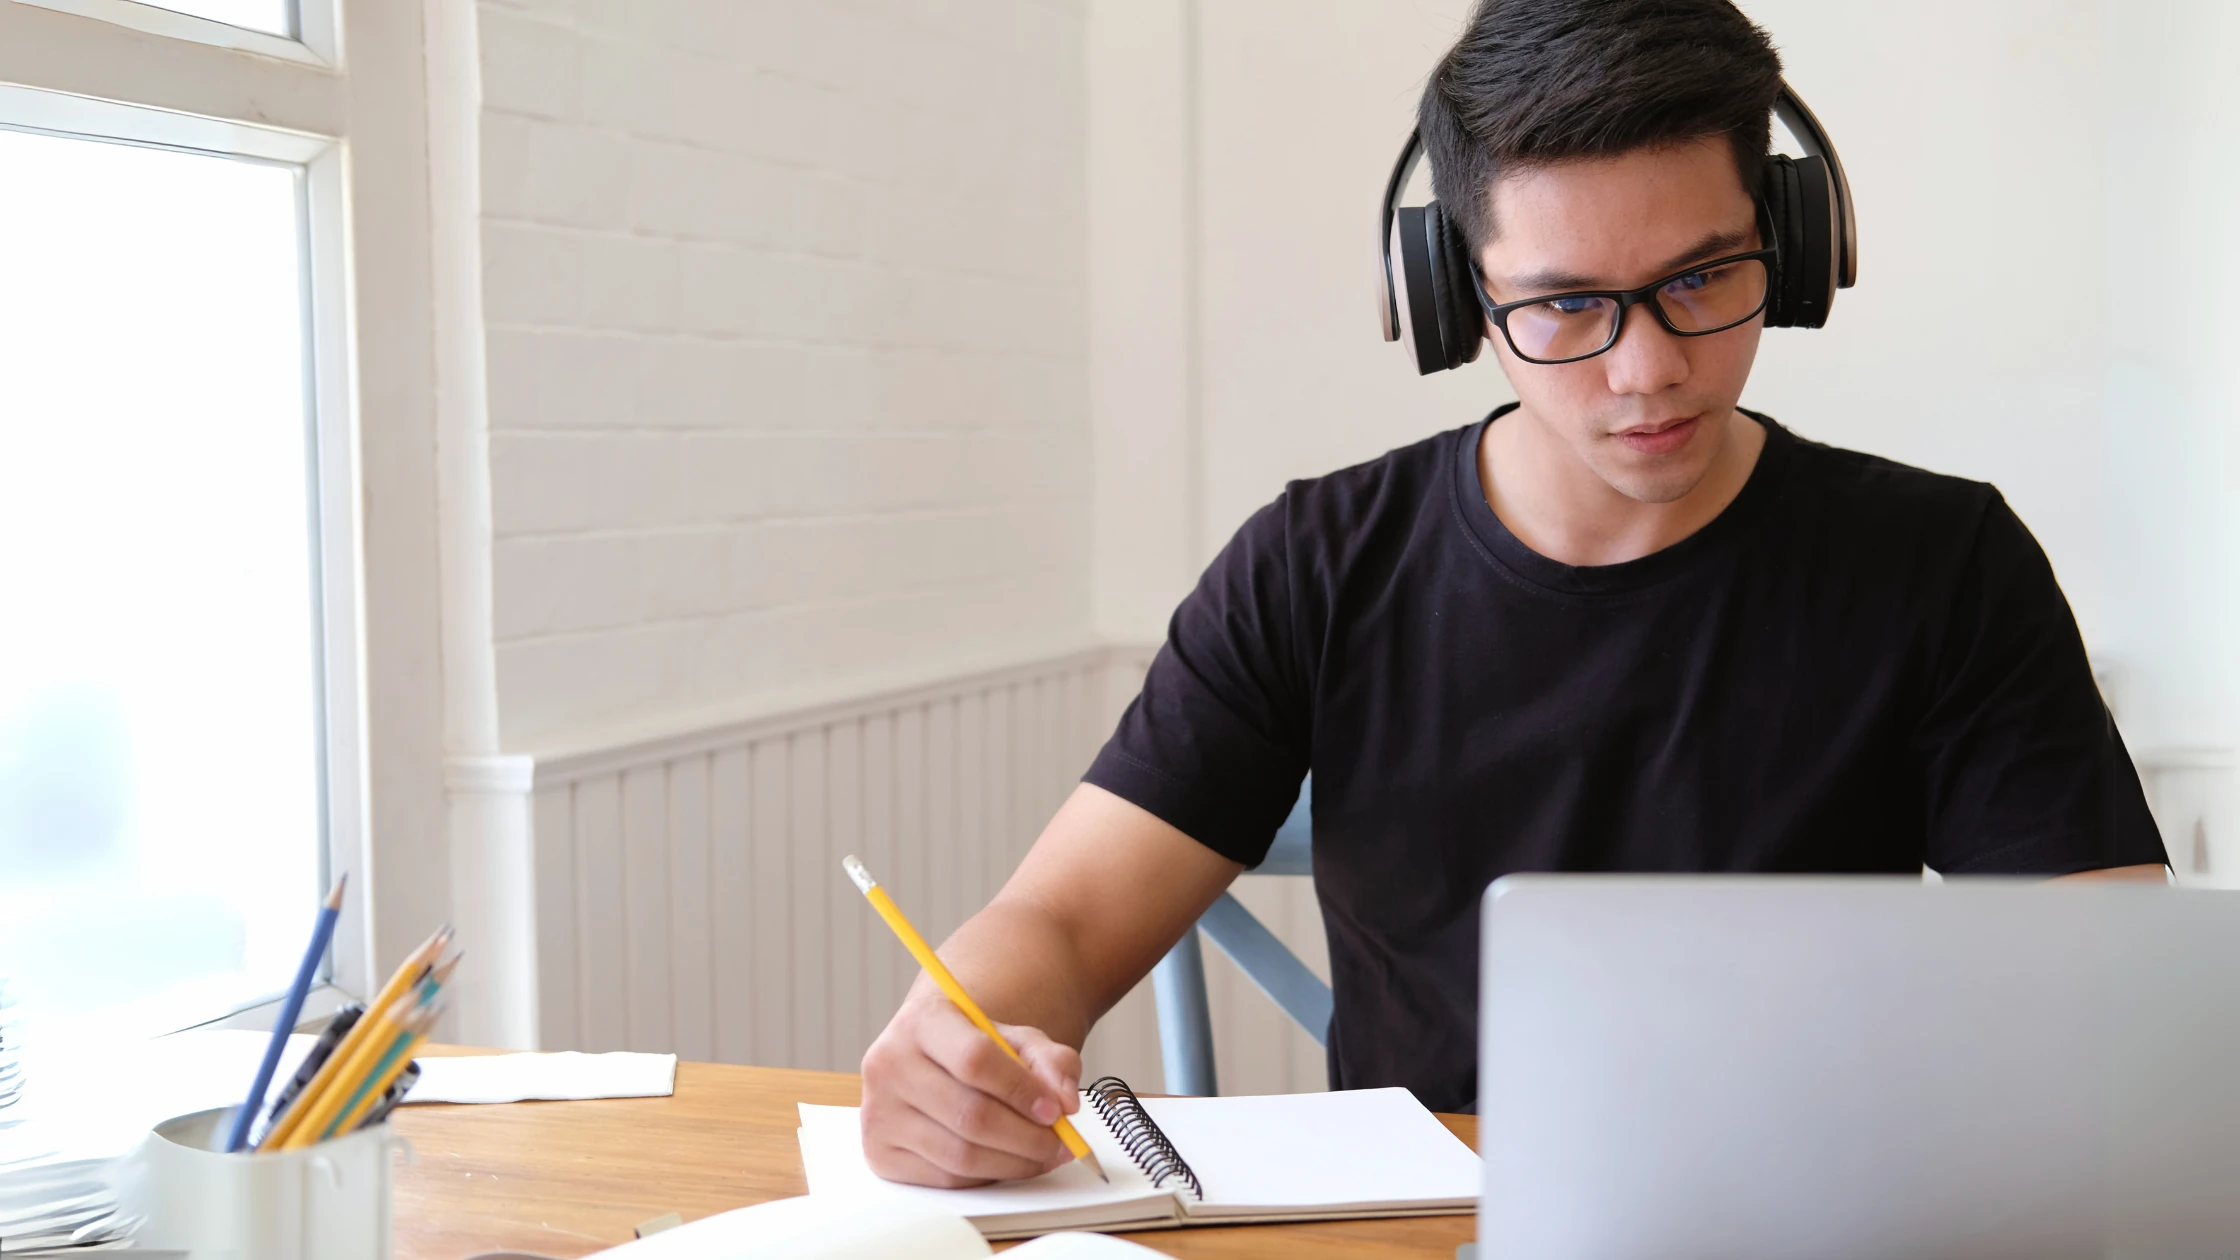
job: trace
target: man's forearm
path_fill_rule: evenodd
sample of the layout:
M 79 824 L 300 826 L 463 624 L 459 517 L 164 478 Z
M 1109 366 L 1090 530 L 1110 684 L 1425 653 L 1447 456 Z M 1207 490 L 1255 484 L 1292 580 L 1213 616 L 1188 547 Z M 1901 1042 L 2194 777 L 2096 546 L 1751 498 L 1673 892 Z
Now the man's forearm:
M 1085 997 L 1095 986 L 1066 931 L 1046 910 L 1001 897 L 973 916 L 939 947 L 938 954 L 985 1012 L 997 1022 L 1035 1026 L 1054 1039 L 1079 1049 L 1099 1011 L 1091 1009 Z M 910 1000 L 942 999 L 938 988 L 922 973 L 912 988 Z
M 1085 782 L 1069 797 L 1002 891 L 940 946 L 938 953 L 979 1005 L 997 1022 L 1027 1025 L 1077 1050 L 1096 1019 L 1128 992 L 1243 868 L 1133 804 Z M 939 994 L 923 977 L 908 999 L 914 1003 Z
M 1085 782 L 1075 789 L 998 896 L 939 947 L 941 959 L 988 1017 L 1010 1027 L 1013 1056 L 1003 1055 L 923 976 L 865 1055 L 863 1127 L 866 1153 L 875 1172 L 890 1179 L 949 1187 L 1038 1175 L 1071 1158 L 1049 1128 L 1059 1113 L 1076 1110 L 1083 1066 L 1078 1051 L 1093 1022 L 1129 991 L 1243 868 L 1141 808 Z

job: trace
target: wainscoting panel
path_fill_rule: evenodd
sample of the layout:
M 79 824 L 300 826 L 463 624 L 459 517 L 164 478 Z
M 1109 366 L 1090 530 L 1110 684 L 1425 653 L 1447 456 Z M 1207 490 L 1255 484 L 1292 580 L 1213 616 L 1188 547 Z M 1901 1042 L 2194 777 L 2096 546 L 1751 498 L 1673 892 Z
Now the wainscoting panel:
M 1097 648 L 1018 668 L 741 723 L 537 761 L 533 805 L 540 1043 L 546 1048 L 669 1050 L 693 1059 L 853 1071 L 917 972 L 839 869 L 841 855 L 859 853 L 928 937 L 938 942 L 995 893 L 1087 766 L 1139 684 L 1150 650 Z M 1296 1071 L 1244 1071 L 1244 1062 L 1292 1064 L 1280 1015 L 1240 978 L 1221 1049 L 1241 1065 L 1228 1087 L 1283 1088 Z M 1146 984 L 1102 1021 L 1088 1048 L 1089 1068 L 1159 1081 L 1156 1029 Z M 1320 1086 L 1319 1058 L 1305 1087 Z M 1320 950 L 1319 921 L 1307 948 Z

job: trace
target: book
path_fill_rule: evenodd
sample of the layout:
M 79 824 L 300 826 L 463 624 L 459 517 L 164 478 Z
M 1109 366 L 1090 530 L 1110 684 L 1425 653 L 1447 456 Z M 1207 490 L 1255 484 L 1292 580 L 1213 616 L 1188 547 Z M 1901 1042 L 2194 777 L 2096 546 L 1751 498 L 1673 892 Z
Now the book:
M 868 1204 L 812 1196 L 777 1200 L 714 1215 L 595 1254 L 603 1260 L 882 1260 L 904 1256 L 917 1260 L 978 1260 L 993 1254 L 983 1236 L 957 1215 L 918 1203 L 891 1201 Z M 1062 1233 L 1049 1235 L 1006 1253 L 1021 1260 L 1154 1260 L 1155 1253 L 1136 1244 L 1092 1234 Z
M 801 1150 L 811 1195 L 862 1203 L 910 1202 L 938 1208 L 965 1217 L 989 1239 L 1020 1237 L 1060 1230 L 1132 1230 L 1197 1225 L 1467 1213 L 1475 1209 L 1482 1179 L 1482 1161 L 1403 1088 L 1270 1096 L 1141 1098 L 1120 1079 L 1107 1076 L 1086 1087 L 1076 1123 L 1112 1180 L 1106 1185 L 1078 1161 L 1031 1180 L 949 1191 L 887 1182 L 871 1171 L 862 1152 L 859 1108 L 799 1104 Z

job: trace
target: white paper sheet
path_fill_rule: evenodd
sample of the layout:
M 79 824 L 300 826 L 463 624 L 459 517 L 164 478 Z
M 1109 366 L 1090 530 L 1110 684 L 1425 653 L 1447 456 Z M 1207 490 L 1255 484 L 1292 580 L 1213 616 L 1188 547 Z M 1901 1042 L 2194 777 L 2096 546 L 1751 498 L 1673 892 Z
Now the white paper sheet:
M 535 1100 L 576 1100 L 608 1098 L 666 1097 L 673 1094 L 677 1058 L 674 1054 L 558 1052 L 471 1056 L 419 1057 L 422 1076 L 405 1098 L 405 1103 L 463 1103 L 488 1104 Z
M 70 1153 L 122 1154 L 158 1121 L 197 1111 L 241 1103 L 268 1043 L 268 1033 L 240 1030 L 196 1030 L 143 1041 L 45 1048 L 24 1099 L 32 1122 L 60 1123 L 71 1130 Z M 533 1099 L 576 1099 L 668 1096 L 674 1093 L 676 1055 L 619 1052 L 593 1054 L 570 1053 L 418 1058 L 424 1074 L 407 1099 L 411 1102 L 499 1103 Z M 268 1090 L 267 1102 L 278 1096 L 316 1040 L 311 1034 L 291 1035 Z M 31 1135 L 11 1130 L 10 1137 L 27 1140 Z
M 906 1256 L 918 1260 L 976 1260 L 992 1254 L 982 1236 L 955 1214 L 899 1201 L 870 1203 L 804 1196 L 777 1200 L 713 1215 L 594 1254 L 611 1260 L 885 1260 Z
M 711 1216 L 595 1254 L 601 1260 L 887 1260 L 905 1256 L 913 1260 L 973 1260 L 992 1254 L 981 1234 L 954 1213 L 901 1200 L 855 1201 L 829 1195 L 776 1200 Z M 1158 1254 L 1137 1244 L 1094 1234 L 1061 1233 L 1047 1235 L 1006 1254 L 1024 1260 L 1156 1260 Z

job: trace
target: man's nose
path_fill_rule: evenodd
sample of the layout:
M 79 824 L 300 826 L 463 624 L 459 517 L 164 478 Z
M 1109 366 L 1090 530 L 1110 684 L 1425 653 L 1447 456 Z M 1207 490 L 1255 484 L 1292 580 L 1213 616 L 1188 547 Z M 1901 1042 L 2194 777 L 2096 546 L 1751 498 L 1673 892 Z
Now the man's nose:
M 1666 329 L 1644 303 L 1627 310 L 1618 341 L 1602 356 L 1608 387 L 1616 395 L 1653 394 L 1686 381 L 1690 366 L 1681 340 Z

